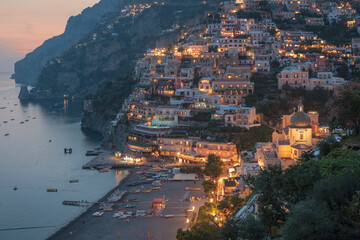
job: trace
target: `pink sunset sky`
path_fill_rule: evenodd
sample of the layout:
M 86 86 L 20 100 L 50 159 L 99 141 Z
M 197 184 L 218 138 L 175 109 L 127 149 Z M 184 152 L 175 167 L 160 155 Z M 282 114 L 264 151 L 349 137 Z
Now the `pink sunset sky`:
M 24 57 L 26 53 L 30 52 L 43 43 L 47 39 L 60 34 L 65 30 L 66 22 L 70 16 L 79 14 L 85 8 L 99 2 L 99 0 L 0 0 L 0 72 L 6 72 L 13 71 L 13 64 Z

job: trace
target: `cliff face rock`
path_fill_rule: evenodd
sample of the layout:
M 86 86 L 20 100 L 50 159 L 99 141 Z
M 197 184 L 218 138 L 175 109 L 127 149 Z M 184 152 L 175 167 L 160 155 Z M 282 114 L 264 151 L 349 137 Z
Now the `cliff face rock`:
M 124 16 L 121 11 L 109 14 L 84 38 L 75 46 L 74 46 L 57 58 L 53 60 L 43 68 L 39 78 L 37 89 L 41 91 L 51 91 L 51 96 L 56 96 L 60 97 L 66 94 L 71 95 L 77 98 L 82 98 L 89 93 L 94 93 L 105 86 L 108 81 L 116 79 L 121 74 L 132 70 L 136 62 L 137 58 L 143 56 L 146 50 L 161 45 L 165 47 L 179 36 L 181 28 L 174 29 L 174 26 L 183 26 L 198 20 L 210 7 L 193 0 L 194 1 L 171 1 L 163 5 L 155 5 L 145 10 L 139 15 L 135 17 Z
M 65 51 L 75 44 L 91 31 L 94 27 L 101 19 L 104 14 L 115 11 L 121 6 L 122 0 L 102 0 L 98 3 L 91 7 L 84 9 L 81 14 L 69 18 L 66 28 L 63 34 L 52 38 L 46 41 L 32 52 L 27 54 L 25 58 L 15 63 L 15 79 L 17 83 L 34 86 L 37 84 L 38 77 L 44 65 L 50 60 L 57 56 L 59 56 Z

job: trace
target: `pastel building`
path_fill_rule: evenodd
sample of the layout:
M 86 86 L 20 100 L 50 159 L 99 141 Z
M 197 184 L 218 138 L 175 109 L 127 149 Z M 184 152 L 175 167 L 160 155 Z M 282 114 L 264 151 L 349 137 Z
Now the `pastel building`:
M 309 75 L 308 71 L 305 67 L 298 65 L 294 65 L 296 66 L 287 67 L 280 72 L 277 76 L 278 80 L 278 88 L 281 89 L 285 85 L 287 85 L 294 88 L 298 87 L 302 87 L 308 89 L 309 87 Z

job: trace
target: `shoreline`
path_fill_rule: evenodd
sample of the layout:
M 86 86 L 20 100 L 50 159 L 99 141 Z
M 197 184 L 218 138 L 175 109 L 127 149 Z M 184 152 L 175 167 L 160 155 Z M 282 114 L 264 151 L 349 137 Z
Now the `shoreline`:
M 56 238 L 58 234 L 59 235 L 62 235 L 66 233 L 66 229 L 70 226 L 79 221 L 83 218 L 88 214 L 93 211 L 95 207 L 97 211 L 98 207 L 96 207 L 98 204 L 94 203 L 84 211 L 80 214 L 68 222 L 63 226 L 58 229 L 45 239 L 50 240 Z M 128 171 L 128 174 L 113 188 L 109 190 L 106 194 L 101 197 L 98 201 L 102 202 L 106 202 L 107 198 L 108 197 L 117 189 L 121 188 L 131 176 L 135 173 L 135 169 L 124 169 L 124 171 Z

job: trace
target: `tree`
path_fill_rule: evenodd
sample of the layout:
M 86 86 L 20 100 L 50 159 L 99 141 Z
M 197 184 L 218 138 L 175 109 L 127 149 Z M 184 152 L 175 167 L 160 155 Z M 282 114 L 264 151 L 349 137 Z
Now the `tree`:
M 178 229 L 176 236 L 176 240 L 217 240 L 222 239 L 219 229 L 217 227 L 211 226 L 208 224 L 204 223 L 195 226 L 190 230 L 183 231 L 182 229 Z
M 314 199 L 311 199 L 301 202 L 295 206 L 292 212 L 284 226 L 282 230 L 283 240 L 301 240 L 305 239 L 310 240 L 329 240 L 336 239 L 334 232 L 336 223 L 331 219 L 331 212 L 329 208 L 325 204 Z
M 220 161 L 220 157 L 213 154 L 209 154 L 211 155 L 208 155 L 207 163 L 206 163 L 204 171 L 206 175 L 212 178 L 212 179 L 216 179 L 219 178 L 223 171 L 222 166 L 223 164 L 221 160 Z
M 273 235 L 274 229 L 279 229 L 281 225 L 285 220 L 287 215 L 284 205 L 284 199 L 282 195 L 282 191 L 281 187 L 283 186 L 282 181 L 282 172 L 280 166 L 274 166 L 260 173 L 257 178 L 255 184 L 255 189 L 259 195 L 258 199 L 259 205 L 259 215 L 262 222 L 266 228 L 268 235 Z
M 353 134 L 357 136 L 359 132 L 358 130 L 359 126 L 360 108 L 360 84 L 358 83 L 350 82 L 340 88 L 335 93 L 334 100 L 332 106 L 334 110 L 335 118 L 336 122 L 346 128 L 349 126 L 353 127 Z
M 225 223 L 223 228 L 221 232 L 224 238 L 224 239 L 229 240 L 227 239 L 235 240 L 239 239 L 254 240 L 263 240 L 265 236 L 265 229 L 263 225 L 260 220 L 251 215 L 246 218 L 247 219 L 242 220 L 234 219 L 230 219 Z
M 354 172 L 360 172 L 360 156 L 356 151 L 350 150 L 336 149 L 330 153 L 325 157 L 324 157 L 319 161 L 320 167 L 320 171 L 323 176 L 323 177 L 336 176 L 340 176 L 344 174 L 346 172 L 350 170 Z
M 204 192 L 209 195 L 210 194 L 215 191 L 216 191 L 217 184 L 214 181 L 210 180 L 206 180 L 208 181 L 203 181 L 202 186 L 203 184 Z
M 230 217 L 238 211 L 244 204 L 244 199 L 237 197 L 239 196 L 233 195 L 227 197 L 218 203 L 217 208 L 220 214 L 221 214 L 226 217 Z

